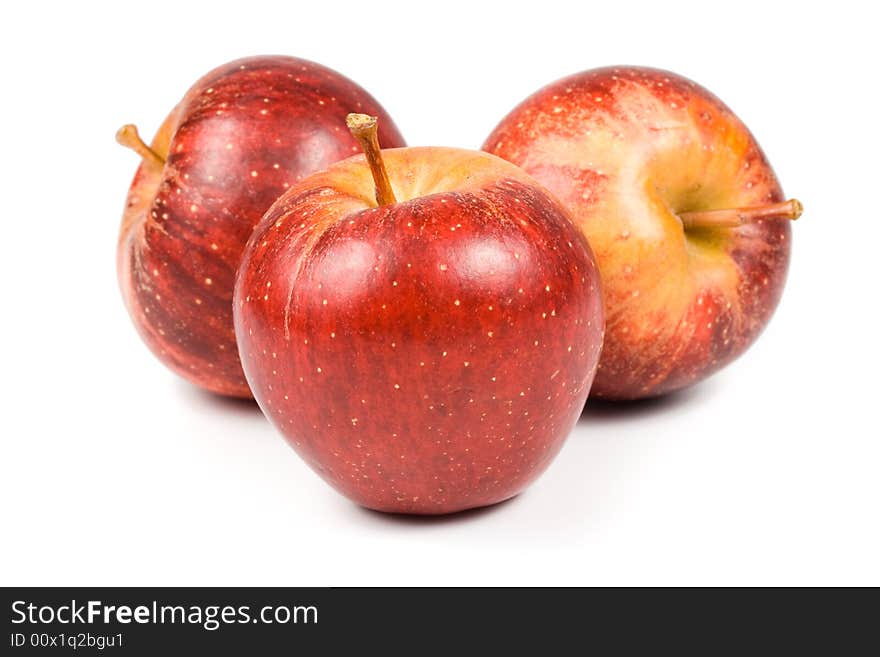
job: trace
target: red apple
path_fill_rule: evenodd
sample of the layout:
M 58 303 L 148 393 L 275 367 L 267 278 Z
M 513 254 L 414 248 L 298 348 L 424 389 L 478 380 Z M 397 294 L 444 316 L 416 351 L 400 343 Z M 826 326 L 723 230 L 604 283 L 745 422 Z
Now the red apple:
M 250 398 L 235 344 L 231 304 L 234 276 L 245 244 L 258 220 L 280 194 L 306 176 L 358 151 L 356 140 L 340 125 L 348 112 L 364 110 L 383 117 L 384 138 L 389 145 L 403 145 L 403 139 L 377 102 L 356 84 L 333 71 L 313 63 L 289 57 L 254 57 L 231 62 L 200 78 L 164 122 L 150 147 L 141 142 L 133 126 L 124 126 L 117 138 L 144 157 L 129 191 L 118 245 L 118 276 L 127 308 L 142 338 L 159 359 L 187 380 L 217 393 Z
M 236 333 L 247 379 L 261 408 L 300 454 L 331 486 L 361 505 L 386 512 L 439 514 L 496 503 L 517 494 L 547 467 L 580 414 L 595 371 L 602 338 L 603 315 L 597 270 L 588 246 L 560 204 L 518 168 L 487 153 L 445 148 L 408 148 L 379 151 L 371 117 L 352 116 L 349 127 L 363 140 L 368 157 L 352 157 L 295 185 L 273 205 L 253 233 L 239 270 L 234 303 Z
M 583 72 L 553 83 L 528 98 L 503 119 L 482 147 L 522 167 L 563 201 L 594 250 L 602 276 L 607 316 L 605 344 L 592 392 L 597 396 L 612 399 L 632 399 L 658 395 L 686 387 L 723 367 L 745 351 L 764 328 L 779 301 L 786 277 L 791 239 L 790 221 L 801 214 L 798 201 L 785 202 L 780 185 L 761 149 L 744 124 L 714 95 L 689 80 L 665 71 L 632 67 L 613 67 Z

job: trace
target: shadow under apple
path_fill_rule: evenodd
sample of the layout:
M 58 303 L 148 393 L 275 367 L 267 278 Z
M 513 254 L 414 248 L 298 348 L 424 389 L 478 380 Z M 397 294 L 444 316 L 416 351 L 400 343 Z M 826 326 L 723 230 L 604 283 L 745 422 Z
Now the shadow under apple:
M 689 388 L 661 396 L 629 401 L 610 401 L 598 398 L 589 397 L 578 421 L 578 425 L 587 424 L 606 424 L 630 421 L 662 414 L 676 412 L 701 403 L 716 393 L 716 385 L 714 380 L 709 380 Z
M 203 389 L 183 381 L 179 381 L 178 386 L 182 396 L 188 399 L 194 407 L 203 408 L 209 412 L 231 414 L 245 417 L 262 415 L 262 411 L 254 399 L 249 399 L 220 395 Z
M 464 510 L 449 514 L 437 515 L 424 515 L 381 512 L 357 505 L 353 505 L 357 513 L 368 520 L 384 524 L 404 527 L 437 526 L 461 524 L 466 524 L 494 514 L 502 509 L 514 506 L 516 502 L 525 492 L 492 505 Z

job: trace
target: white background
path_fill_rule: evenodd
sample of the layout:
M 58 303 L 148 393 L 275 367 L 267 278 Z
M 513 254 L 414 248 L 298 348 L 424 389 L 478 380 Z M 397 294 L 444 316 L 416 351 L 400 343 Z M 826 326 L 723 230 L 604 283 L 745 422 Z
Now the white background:
M 4 3 L 0 20 L 2 59 L 2 256 L 0 260 L 3 410 L 0 467 L 0 584 L 21 585 L 699 584 L 880 584 L 877 274 L 878 208 L 878 47 L 868 3 L 725 3 L 528 2 L 270 3 L 199 3 Z M 733 108 L 758 137 L 789 194 L 802 199 L 807 210 L 796 226 L 791 270 L 783 302 L 765 334 L 743 358 L 704 384 L 663 402 L 588 410 L 550 470 L 520 498 L 487 510 L 434 520 L 389 517 L 359 509 L 330 489 L 300 461 L 254 407 L 201 393 L 162 368 L 141 343 L 124 310 L 115 279 L 116 229 L 137 158 L 112 140 L 117 126 L 134 121 L 148 137 L 196 78 L 228 59 L 266 53 L 291 54 L 321 62 L 355 79 L 385 104 L 410 144 L 477 147 L 505 113 L 542 84 L 589 67 L 630 63 L 669 68 L 706 85 Z

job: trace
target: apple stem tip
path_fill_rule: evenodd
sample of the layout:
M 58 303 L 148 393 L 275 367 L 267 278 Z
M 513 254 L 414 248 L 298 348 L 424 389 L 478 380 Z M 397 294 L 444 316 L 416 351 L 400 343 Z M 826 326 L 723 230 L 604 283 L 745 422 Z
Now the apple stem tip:
M 388 205 L 396 203 L 396 199 L 388 177 L 378 140 L 378 118 L 367 114 L 349 113 L 346 118 L 346 124 L 350 132 L 360 144 L 363 150 L 374 180 L 376 200 L 379 205 Z
M 685 228 L 701 228 L 736 227 L 755 220 L 770 219 L 797 220 L 803 212 L 803 205 L 796 199 L 791 199 L 786 201 L 759 206 L 744 207 L 702 211 L 686 212 L 678 215 Z
M 131 124 L 125 124 L 116 132 L 116 141 L 120 144 L 132 150 L 141 156 L 144 160 L 160 167 L 164 166 L 165 160 L 142 140 L 135 125 Z
M 357 113 L 349 113 L 346 118 L 346 125 L 353 134 L 357 133 L 364 135 L 368 134 L 371 130 L 376 129 L 378 125 L 378 117 Z

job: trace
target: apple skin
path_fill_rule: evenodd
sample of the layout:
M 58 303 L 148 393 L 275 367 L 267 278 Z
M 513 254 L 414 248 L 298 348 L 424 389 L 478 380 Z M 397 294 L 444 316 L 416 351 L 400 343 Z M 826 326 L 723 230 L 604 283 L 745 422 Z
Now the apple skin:
M 359 110 L 381 116 L 384 144 L 404 145 L 398 130 L 379 104 L 359 86 L 330 69 L 294 57 L 270 56 L 241 59 L 219 67 L 196 82 L 160 128 L 151 146 L 166 162 L 163 168 L 145 160 L 138 168 L 130 189 L 119 235 L 117 269 L 125 304 L 143 340 L 162 362 L 189 381 L 216 393 L 247 398 L 251 396 L 241 369 L 234 336 L 231 304 L 234 278 L 243 248 L 254 226 L 278 196 L 302 178 L 358 151 L 358 143 L 343 126 L 346 113 Z
M 443 148 L 409 148 L 382 150 L 398 203 L 376 207 L 373 179 L 362 155 L 343 161 L 293 187 L 273 205 L 254 232 L 244 256 L 235 291 L 235 327 L 246 376 L 261 408 L 309 465 L 333 487 L 360 505 L 385 512 L 438 515 L 496 503 L 516 495 L 543 471 L 558 452 L 582 410 L 598 361 L 604 323 L 598 272 L 588 246 L 558 202 L 515 166 L 485 153 Z
M 605 343 L 592 394 L 603 398 L 624 400 L 655 396 L 684 388 L 714 373 L 744 352 L 764 328 L 781 298 L 789 261 L 791 230 L 788 219 L 756 221 L 734 228 L 685 230 L 675 213 L 759 205 L 783 200 L 782 189 L 758 143 L 743 124 L 717 97 L 688 79 L 666 71 L 634 67 L 615 67 L 586 71 L 550 84 L 524 101 L 502 120 L 482 147 L 518 165 L 553 192 L 567 206 L 592 247 L 602 275 L 607 318 Z

